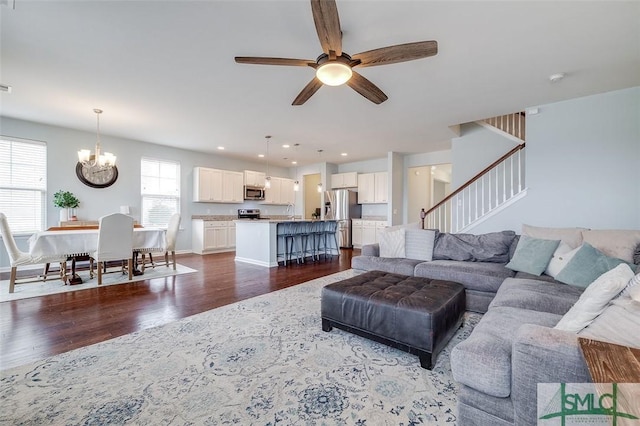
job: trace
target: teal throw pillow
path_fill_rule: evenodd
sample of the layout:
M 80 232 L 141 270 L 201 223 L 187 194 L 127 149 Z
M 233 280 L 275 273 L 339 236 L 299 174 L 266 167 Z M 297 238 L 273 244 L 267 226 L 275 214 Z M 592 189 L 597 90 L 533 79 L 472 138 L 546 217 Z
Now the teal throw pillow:
M 622 263 L 629 264 L 623 260 L 607 256 L 589 244 L 584 242 L 574 256 L 558 274 L 555 278 L 558 281 L 571 285 L 584 288 L 588 286 L 603 274 L 614 268 Z M 633 265 L 631 270 L 635 270 L 635 265 Z
M 550 240 L 534 238 L 522 235 L 519 240 L 515 251 L 513 257 L 506 267 L 515 271 L 525 272 L 531 274 L 539 276 L 545 271 L 556 249 L 560 243 L 560 240 Z

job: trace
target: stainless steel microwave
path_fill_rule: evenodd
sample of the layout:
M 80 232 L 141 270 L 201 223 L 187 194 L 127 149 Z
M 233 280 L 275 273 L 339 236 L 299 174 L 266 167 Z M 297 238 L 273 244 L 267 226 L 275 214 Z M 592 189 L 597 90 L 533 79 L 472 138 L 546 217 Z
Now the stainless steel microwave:
M 244 199 L 247 200 L 264 200 L 265 198 L 265 191 L 263 188 L 251 186 L 245 186 L 244 189 Z

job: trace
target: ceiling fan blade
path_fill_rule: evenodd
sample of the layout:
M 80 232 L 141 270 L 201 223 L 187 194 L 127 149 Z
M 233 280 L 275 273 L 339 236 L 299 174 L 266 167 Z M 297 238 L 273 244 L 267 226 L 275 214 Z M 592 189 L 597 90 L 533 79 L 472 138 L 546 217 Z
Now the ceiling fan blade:
M 315 78 L 309 82 L 303 89 L 295 99 L 291 105 L 298 106 L 304 104 L 312 95 L 316 93 L 323 84 L 317 77 L 313 77 Z
M 348 80 L 346 84 L 357 92 L 363 96 L 376 104 L 380 104 L 389 98 L 375 85 L 367 79 L 361 75 L 354 71 L 353 72 L 352 77 Z
M 317 66 L 316 61 L 312 60 L 298 59 L 281 58 L 261 57 L 235 57 L 235 61 L 238 63 L 248 64 L 269 65 L 296 66 L 310 66 L 315 67 Z
M 352 56 L 352 60 L 360 60 L 361 62 L 358 66 L 362 67 L 383 65 L 414 60 L 436 55 L 438 50 L 437 41 L 422 41 L 385 47 L 364 52 Z
M 336 57 L 342 55 L 342 35 L 337 7 L 335 0 L 311 0 L 312 13 L 316 29 L 320 43 L 324 52 L 329 56 L 331 51 L 335 52 Z

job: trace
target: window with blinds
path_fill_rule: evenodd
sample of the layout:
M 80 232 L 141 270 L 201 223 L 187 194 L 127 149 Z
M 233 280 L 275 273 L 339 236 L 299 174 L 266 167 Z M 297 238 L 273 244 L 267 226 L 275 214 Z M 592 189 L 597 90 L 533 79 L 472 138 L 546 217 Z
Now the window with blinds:
M 44 230 L 46 222 L 46 200 L 47 196 L 46 165 L 47 148 L 46 143 L 0 136 L 0 211 L 6 215 L 12 234 L 31 233 Z
M 147 158 L 141 158 L 141 184 L 142 206 L 142 226 L 166 227 L 172 215 L 180 212 L 180 164 L 177 162 Z

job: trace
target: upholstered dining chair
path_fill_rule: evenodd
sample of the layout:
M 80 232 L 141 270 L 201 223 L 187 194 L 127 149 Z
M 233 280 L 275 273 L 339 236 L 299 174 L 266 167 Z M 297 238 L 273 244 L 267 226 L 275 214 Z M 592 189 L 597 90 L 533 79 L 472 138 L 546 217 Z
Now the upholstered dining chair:
M 41 264 L 42 262 L 34 260 L 32 256 L 28 253 L 23 252 L 18 248 L 9 226 L 5 213 L 0 213 L 0 232 L 10 260 L 11 269 L 10 274 L 9 293 L 14 293 L 17 276 L 17 267 L 20 266 Z M 45 281 L 47 276 L 49 263 L 47 263 L 43 274 L 21 278 L 19 284 L 40 281 Z M 60 273 L 62 276 L 63 268 L 66 268 L 66 256 L 59 259 L 61 266 Z
M 167 267 L 172 266 L 174 270 L 176 270 L 175 247 L 181 221 L 181 215 L 178 213 L 174 213 L 171 217 L 168 224 L 165 239 L 166 241 L 164 258 L 164 262 L 159 263 L 156 265 L 166 265 Z M 142 271 L 144 271 L 146 264 L 146 260 L 145 253 L 142 253 Z M 152 268 L 155 268 L 156 264 L 153 260 L 152 253 L 148 253 Z M 171 255 L 171 261 L 169 261 L 169 255 Z
M 100 218 L 99 223 L 99 231 L 96 252 L 90 253 L 90 257 L 97 263 L 98 277 L 98 285 L 102 284 L 103 267 L 106 273 L 106 262 L 111 261 L 127 261 L 127 266 L 129 281 L 133 276 L 133 241 L 134 219 L 130 216 L 119 213 L 114 213 Z M 93 270 L 91 270 L 91 276 L 93 276 Z

